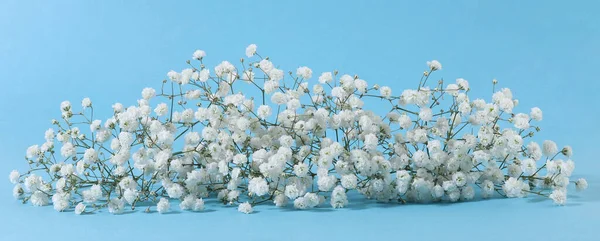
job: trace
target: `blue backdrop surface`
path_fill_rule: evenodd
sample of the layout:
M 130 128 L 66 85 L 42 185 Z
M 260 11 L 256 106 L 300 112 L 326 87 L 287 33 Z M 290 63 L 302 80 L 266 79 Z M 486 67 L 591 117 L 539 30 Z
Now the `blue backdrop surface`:
M 600 2 L 596 1 L 338 1 L 229 1 L 225 2 L 177 1 L 0 1 L 0 145 L 0 174 L 7 176 L 12 169 L 25 170 L 24 154 L 29 145 L 43 142 L 43 132 L 51 126 L 50 119 L 60 117 L 59 105 L 64 99 L 78 104 L 83 97 L 91 97 L 99 116 L 108 117 L 112 103 L 134 104 L 143 87 L 159 88 L 168 71 L 182 69 L 194 50 L 203 48 L 207 53 L 208 66 L 224 60 L 235 61 L 244 55 L 247 44 L 256 43 L 261 54 L 269 56 L 284 69 L 291 70 L 304 65 L 311 67 L 317 76 L 320 72 L 338 68 L 341 73 L 358 74 L 367 81 L 389 86 L 397 92 L 407 88 L 414 88 L 428 60 L 437 59 L 443 64 L 443 70 L 435 75 L 449 80 L 464 78 L 470 81 L 473 97 L 491 99 L 491 79 L 499 79 L 499 87 L 510 87 L 521 103 L 515 111 L 526 111 L 535 105 L 544 110 L 543 130 L 536 140 L 551 139 L 574 148 L 575 177 L 586 177 L 591 187 L 584 193 L 571 192 L 566 207 L 555 207 L 550 200 L 532 197 L 524 199 L 499 199 L 452 204 L 404 205 L 386 205 L 354 198 L 347 209 L 337 210 L 327 208 L 305 211 L 259 206 L 255 215 L 244 215 L 210 200 L 204 213 L 176 212 L 167 215 L 145 214 L 141 210 L 117 216 L 103 212 L 92 215 L 76 216 L 73 212 L 59 213 L 48 207 L 33 207 L 19 204 L 11 195 L 12 186 L 6 178 L 0 181 L 0 240 L 174 240 L 178 239 L 311 240 L 369 240 L 392 239 L 419 240 L 598 240 L 597 228 L 600 223 L 600 161 L 597 156 L 600 110 L 598 95 L 600 82 L 595 71 L 600 64 Z

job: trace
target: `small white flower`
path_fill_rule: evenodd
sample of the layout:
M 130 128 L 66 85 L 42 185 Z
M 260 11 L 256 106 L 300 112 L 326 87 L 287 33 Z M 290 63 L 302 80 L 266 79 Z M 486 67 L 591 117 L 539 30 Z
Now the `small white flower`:
M 571 157 L 573 153 L 573 151 L 571 147 L 572 146 L 565 146 L 561 151 L 561 153 L 567 157 Z
M 424 121 L 431 121 L 433 116 L 432 110 L 430 108 L 422 107 L 419 113 L 419 118 L 423 120 Z
M 153 88 L 144 88 L 142 92 L 142 95 L 143 99 L 148 100 L 155 96 L 156 92 Z
M 82 101 L 82 107 L 85 109 L 89 107 L 91 107 L 92 103 L 90 99 L 91 98 L 84 98 Z
M 198 198 L 200 199 L 196 199 L 193 207 L 192 208 L 193 211 L 200 211 L 204 210 L 205 206 L 204 208 L 204 202 L 202 198 Z
M 323 84 L 331 82 L 333 80 L 333 76 L 331 72 L 325 72 L 321 74 L 318 80 L 321 84 Z
M 13 170 L 13 172 L 12 170 L 9 176 L 9 179 L 12 184 L 16 184 L 19 180 L 20 176 L 19 172 L 17 170 Z
M 168 199 L 166 198 L 161 198 L 157 205 L 157 211 L 162 214 L 168 212 L 170 208 L 170 204 Z
M 63 145 L 61 148 L 61 154 L 63 157 L 68 158 L 74 156 L 76 152 L 74 151 L 76 151 L 72 143 L 69 142 L 64 144 Z
M 108 212 L 112 213 L 113 214 L 118 214 L 123 213 L 123 209 L 125 208 L 125 202 L 123 202 L 123 200 L 119 198 L 112 198 L 108 203 Z
M 312 76 L 312 70 L 309 68 L 305 66 L 302 66 L 297 69 L 296 75 L 304 79 L 310 79 Z
M 13 191 L 13 197 L 16 199 L 22 198 L 21 197 L 24 193 L 24 191 L 21 185 L 19 184 L 18 184 L 14 186 Z
M 31 196 L 30 198 L 31 202 L 34 206 L 44 206 L 48 205 L 49 201 L 48 195 L 40 191 L 35 191 Z
M 75 208 L 75 214 L 79 215 L 85 212 L 86 205 L 82 203 L 78 203 Z
M 588 188 L 588 184 L 586 180 L 587 179 L 581 178 L 576 181 L 576 190 L 578 191 L 582 191 Z
M 434 71 L 437 70 L 441 70 L 442 68 L 442 66 L 440 62 L 436 60 L 431 60 L 433 61 L 427 61 L 427 64 L 430 69 L 430 70 Z
M 556 154 L 558 153 L 558 149 L 556 143 L 552 141 L 548 140 L 547 140 L 543 142 L 543 154 L 548 157 L 552 157 Z
M 541 109 L 537 107 L 535 107 L 531 109 L 530 115 L 533 120 L 540 121 L 543 119 L 543 114 Z
M 389 99 L 391 97 L 392 91 L 390 87 L 386 86 L 382 86 L 381 88 L 380 86 L 380 92 L 381 96 L 387 99 Z
M 257 45 L 255 44 L 250 44 L 246 49 L 246 56 L 249 58 L 255 55 L 257 51 Z
M 556 189 L 552 191 L 552 193 L 548 196 L 553 200 L 554 204 L 561 206 L 565 205 L 567 200 L 567 195 L 566 190 L 562 189 Z
M 246 202 L 239 204 L 238 209 L 238 211 L 247 214 L 249 214 L 253 212 L 253 209 L 250 203 Z
M 193 54 L 193 59 L 197 60 L 201 60 L 202 58 L 206 56 L 206 55 L 205 51 L 201 50 L 196 50 Z

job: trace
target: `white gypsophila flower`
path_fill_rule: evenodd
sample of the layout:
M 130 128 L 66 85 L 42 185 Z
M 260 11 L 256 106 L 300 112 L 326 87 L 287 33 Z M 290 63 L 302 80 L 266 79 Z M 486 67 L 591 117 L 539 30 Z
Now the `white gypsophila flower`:
M 21 198 L 24 193 L 24 191 L 21 185 L 20 184 L 16 184 L 13 189 L 13 196 L 16 200 L 17 199 Z
M 551 157 L 558 153 L 558 149 L 556 143 L 552 141 L 548 140 L 547 140 L 543 142 L 543 155 L 550 157 Z
M 518 179 L 514 177 L 510 177 L 509 179 L 505 181 L 504 185 L 502 187 L 507 197 L 524 197 L 529 189 L 529 186 Z
M 341 184 L 343 188 L 348 189 L 354 189 L 357 187 L 358 179 L 355 174 L 346 174 L 348 175 L 343 175 L 341 179 Z
M 482 189 L 482 194 L 483 198 L 491 198 L 494 193 L 495 189 L 494 184 L 493 182 L 489 180 L 485 180 L 481 185 Z
M 144 88 L 142 92 L 142 95 L 143 99 L 148 100 L 155 96 L 156 92 L 153 88 L 151 88 L 147 87 L 149 88 Z
M 75 214 L 80 215 L 84 213 L 86 208 L 86 205 L 85 204 L 80 202 L 80 203 L 77 204 L 75 208 Z
M 279 207 L 283 207 L 287 206 L 288 202 L 288 198 L 284 194 L 280 194 L 275 196 L 274 201 L 275 206 Z
M 300 194 L 300 191 L 295 184 L 291 184 L 293 185 L 287 185 L 284 192 L 285 196 L 292 200 L 297 198 Z
M 390 87 L 386 86 L 382 86 L 381 88 L 380 86 L 380 92 L 381 96 L 387 99 L 389 99 L 391 97 L 392 93 L 392 91 Z
M 90 125 L 90 131 L 92 132 L 96 132 L 94 131 L 100 130 L 101 126 L 101 120 L 94 120 Z
M 276 92 L 271 96 L 271 100 L 274 104 L 281 105 L 286 103 L 287 101 L 287 96 L 284 94 L 280 92 Z
M 469 84 L 470 83 L 466 80 L 462 78 L 458 78 L 457 80 L 456 78 L 456 82 L 461 89 L 464 90 L 468 90 L 470 89 Z
M 92 106 L 92 102 L 91 102 L 90 98 L 87 98 L 87 97 L 82 100 L 82 105 L 83 109 L 84 109 L 88 108 Z
M 440 62 L 436 60 L 431 60 L 433 61 L 427 61 L 427 64 L 431 71 L 440 70 L 442 69 L 442 66 Z
M 71 103 L 68 101 L 65 101 L 61 102 L 60 107 L 62 113 L 71 111 Z
M 304 79 L 310 79 L 312 76 L 312 70 L 309 68 L 305 66 L 302 66 L 297 69 L 296 75 Z
M 539 145 L 535 142 L 531 142 L 531 143 L 527 145 L 527 152 L 530 156 L 532 159 L 536 160 L 536 161 L 541 159 L 543 152 L 542 154 L 542 150 Z
M 249 192 L 250 192 L 258 196 L 262 196 L 268 193 L 269 189 L 267 182 L 267 181 L 262 178 L 258 177 L 254 178 L 253 178 L 249 181 L 248 188 Z
M 90 164 L 96 162 L 96 161 L 98 158 L 98 154 L 95 149 L 91 148 L 87 149 L 86 149 L 85 153 L 84 151 L 83 159 L 86 163 Z
M 45 134 L 44 137 L 45 135 L 45 139 L 47 142 L 51 142 L 54 141 L 55 135 L 55 133 L 53 129 L 52 128 L 48 128 L 50 129 L 46 130 Z
M 18 183 L 20 176 L 19 172 L 17 170 L 13 170 L 9 175 L 9 179 L 12 184 L 14 184 Z
M 35 191 L 30 197 L 30 199 L 31 203 L 35 206 L 44 206 L 48 205 L 49 201 L 48 195 L 40 191 Z
M 424 121 L 431 121 L 433 116 L 432 110 L 429 108 L 424 107 L 423 109 L 422 107 L 419 113 L 419 118 L 423 120 Z
M 461 190 L 461 198 L 465 200 L 472 200 L 474 198 L 475 192 L 475 191 L 472 186 L 467 186 Z
M 567 157 L 571 157 L 573 154 L 573 150 L 571 146 L 565 146 L 561 151 L 561 153 Z
M 524 130 L 530 127 L 530 123 L 529 125 L 530 120 L 528 115 L 523 113 L 519 113 L 518 115 L 517 113 L 513 119 L 514 125 L 516 128 Z
M 29 147 L 26 152 L 26 157 L 30 159 L 36 158 L 41 154 L 40 147 L 37 145 L 33 145 Z
M 247 47 L 245 51 L 247 57 L 249 58 L 255 55 L 257 51 L 257 45 L 255 44 L 251 44 L 248 46 Z
M 52 196 L 52 200 L 53 204 L 55 210 L 61 212 L 68 208 L 69 207 L 69 203 L 70 195 L 71 194 L 67 193 L 58 192 Z
M 83 191 L 82 194 L 84 202 L 91 203 L 93 203 L 100 199 L 102 195 L 102 190 L 100 185 L 96 184 L 90 187 L 90 189 L 86 190 Z
M 32 175 L 27 176 L 24 181 L 25 189 L 32 192 L 37 191 L 43 184 L 42 177 L 35 174 L 30 174 Z
M 165 115 L 168 111 L 168 107 L 166 103 L 161 103 L 157 105 L 157 106 L 154 110 L 157 116 L 161 116 Z
M 179 206 L 181 210 L 187 210 L 192 209 L 195 204 L 197 198 L 194 195 L 190 194 L 189 194 L 181 201 Z
M 124 210 L 125 203 L 122 199 L 118 198 L 112 198 L 108 203 L 108 208 L 109 212 L 115 214 L 119 214 L 123 212 Z
M 209 78 L 210 80 L 210 70 L 206 69 L 202 69 L 199 73 L 199 74 L 198 78 L 200 82 L 206 82 Z
M 284 77 L 284 71 L 279 69 L 272 69 L 268 74 L 270 80 L 276 82 L 282 80 Z
M 525 175 L 531 175 L 536 172 L 537 168 L 537 166 L 535 160 L 529 158 L 524 160 L 521 163 L 521 169 Z
M 128 204 L 132 205 L 137 198 L 139 194 L 139 191 L 134 189 L 126 189 L 123 193 L 123 197 Z
M 305 201 L 308 206 L 308 207 L 312 208 L 317 206 L 318 205 L 319 205 L 320 200 L 319 196 L 315 193 L 305 193 L 304 198 Z
M 581 178 L 579 178 L 576 182 L 576 190 L 578 191 L 582 191 L 588 188 L 588 184 L 586 180 L 587 179 Z
M 329 83 L 333 81 L 333 74 L 330 72 L 325 72 L 321 74 L 318 80 L 321 84 Z
M 532 119 L 538 121 L 542 121 L 543 117 L 543 114 L 541 109 L 537 107 L 535 107 L 531 109 L 530 115 Z
M 61 155 L 66 158 L 68 158 L 74 156 L 76 152 L 75 148 L 72 143 L 65 143 L 61 148 Z
M 307 203 L 304 197 L 300 197 L 296 199 L 295 199 L 293 203 L 294 204 L 294 208 L 299 209 L 307 209 L 308 207 Z
M 339 186 L 338 186 L 333 190 L 330 203 L 333 208 L 342 208 L 348 204 L 348 202 L 345 190 L 343 187 Z
M 196 50 L 193 54 L 193 59 L 198 60 L 200 60 L 206 56 L 206 55 L 205 51 L 201 50 Z
M 249 214 L 253 212 L 253 209 L 250 203 L 249 202 L 245 202 L 238 205 L 238 211 L 247 214 Z
M 200 211 L 204 210 L 205 206 L 204 207 L 204 202 L 202 198 L 198 198 L 200 199 L 196 199 L 192 208 L 193 211 Z
M 263 59 L 259 62 L 258 67 L 265 73 L 269 73 L 274 67 L 274 66 L 271 61 L 270 61 L 266 59 Z
M 166 188 L 168 194 L 170 198 L 179 198 L 185 193 L 185 189 L 180 185 L 176 183 L 174 183 L 172 184 Z
M 166 198 L 161 198 L 159 202 L 157 204 L 157 211 L 162 214 L 168 212 L 170 208 L 170 204 L 168 199 Z
M 308 165 L 306 163 L 302 162 L 295 165 L 294 166 L 294 174 L 295 174 L 299 177 L 306 177 L 308 173 L 309 169 Z
M 561 206 L 566 204 L 567 198 L 567 193 L 565 189 L 556 189 L 552 191 L 553 192 L 549 195 L 549 199 L 550 198 L 553 200 L 554 204 L 559 205 Z
M 456 185 L 456 186 L 460 187 L 464 186 L 467 182 L 467 178 L 465 174 L 461 172 L 457 172 L 452 175 L 452 179 Z
M 361 79 L 355 79 L 354 81 L 354 85 L 356 88 L 360 93 L 364 93 L 367 92 L 368 85 L 366 81 Z

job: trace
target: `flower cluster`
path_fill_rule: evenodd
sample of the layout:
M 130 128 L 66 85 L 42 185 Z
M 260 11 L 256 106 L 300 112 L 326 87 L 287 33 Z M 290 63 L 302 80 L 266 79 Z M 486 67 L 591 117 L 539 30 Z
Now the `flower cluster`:
M 155 208 L 159 213 L 169 212 L 177 202 L 181 210 L 202 211 L 205 198 L 215 198 L 227 205 L 238 205 L 239 212 L 252 214 L 254 205 L 270 202 L 279 207 L 290 205 L 298 209 L 308 209 L 326 205 L 341 209 L 349 204 L 347 192 L 354 190 L 368 198 L 384 202 L 454 202 L 474 199 L 477 188 L 482 197 L 523 197 L 534 194 L 548 197 L 561 206 L 566 203 L 567 184 L 573 182 L 580 191 L 587 187 L 586 179 L 570 180 L 574 167 L 571 147 L 558 148 L 555 142 L 547 140 L 540 144 L 530 139 L 541 129 L 536 124 L 544 118 L 540 108 L 532 108 L 529 113 L 513 113 L 518 102 L 506 87 L 492 94 L 491 100 L 471 99 L 469 81 L 460 78 L 450 84 L 440 80 L 430 87 L 426 84 L 433 73 L 442 69 L 440 61 L 429 61 L 416 89 L 406 89 L 398 95 L 390 87 L 369 84 L 358 76 L 325 71 L 316 78 L 310 68 L 303 66 L 292 72 L 286 72 L 257 52 L 257 46 L 253 44 L 246 48 L 247 59 L 241 59 L 238 67 L 226 60 L 211 69 L 202 64 L 207 54 L 199 49 L 193 53 L 194 64 L 188 60 L 189 68 L 169 72 L 160 89 L 144 88 L 136 105 L 126 107 L 120 103 L 113 104 L 114 115 L 107 119 L 94 119 L 94 106 L 89 98 L 84 99 L 78 112 L 68 100 L 61 103 L 61 120 L 52 120 L 53 127 L 45 131 L 45 143 L 27 148 L 26 159 L 30 167 L 23 175 L 15 170 L 8 175 L 14 186 L 14 197 L 37 206 L 52 204 L 57 211 L 72 209 L 79 214 L 105 208 L 112 213 L 121 213 L 127 208 L 151 204 L 145 211 Z M 374 109 L 364 108 L 368 99 L 379 106 Z

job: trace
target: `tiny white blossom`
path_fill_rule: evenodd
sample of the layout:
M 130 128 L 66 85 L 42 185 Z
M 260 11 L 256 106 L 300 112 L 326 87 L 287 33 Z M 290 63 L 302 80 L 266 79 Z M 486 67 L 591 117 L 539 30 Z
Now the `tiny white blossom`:
M 588 188 L 588 184 L 586 180 L 587 179 L 581 178 L 576 181 L 576 187 L 577 191 L 582 191 Z
M 247 214 L 249 214 L 253 212 L 253 209 L 250 203 L 246 202 L 242 203 L 238 206 L 238 211 Z
M 331 82 L 333 80 L 333 76 L 331 72 L 325 72 L 321 74 L 318 80 L 321 84 L 323 84 Z
M 304 79 L 310 79 L 312 76 L 312 70 L 309 68 L 305 66 L 302 66 L 297 69 L 296 75 Z
M 142 95 L 143 99 L 148 100 L 155 96 L 156 92 L 153 88 L 144 88 L 142 92 Z
M 249 58 L 255 55 L 257 51 L 257 45 L 255 44 L 250 44 L 246 49 L 246 56 Z
M 17 170 L 13 170 L 13 172 L 12 170 L 9 176 L 9 179 L 12 184 L 14 184 L 18 183 L 20 176 L 19 172 Z
M 90 99 L 91 98 L 84 98 L 82 101 L 82 106 L 84 109 L 87 108 L 91 107 L 92 103 Z
M 556 189 L 552 191 L 552 192 L 549 196 L 553 201 L 556 205 L 562 206 L 566 204 L 567 198 L 566 190 L 562 189 Z
M 158 203 L 157 206 L 157 211 L 162 214 L 168 212 L 170 208 L 170 204 L 168 199 L 166 198 L 161 198 Z
M 530 115 L 533 120 L 540 121 L 543 119 L 543 114 L 541 109 L 537 107 L 535 107 L 531 109 Z
M 193 54 L 193 59 L 198 60 L 200 60 L 206 56 L 206 55 L 205 51 L 201 50 L 196 50 Z
M 441 70 L 442 68 L 442 66 L 440 62 L 436 60 L 431 60 L 433 61 L 427 61 L 427 64 L 430 69 L 430 70 L 434 71 L 437 70 Z
M 86 205 L 82 203 L 78 203 L 75 208 L 75 214 L 79 215 L 85 212 L 86 206 Z

